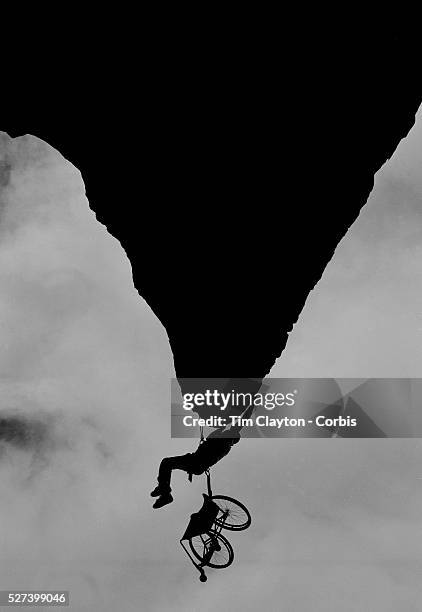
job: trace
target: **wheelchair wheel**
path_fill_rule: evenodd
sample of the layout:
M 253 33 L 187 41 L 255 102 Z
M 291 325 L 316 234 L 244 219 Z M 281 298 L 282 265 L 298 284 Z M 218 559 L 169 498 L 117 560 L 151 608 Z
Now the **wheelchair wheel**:
M 230 497 L 217 495 L 211 498 L 214 503 L 219 507 L 220 511 L 215 520 L 215 523 L 225 529 L 236 531 L 247 529 L 251 523 L 251 516 L 247 508 L 237 500 Z M 227 514 L 223 519 L 223 513 Z
M 225 537 L 211 530 L 209 533 L 196 536 L 189 539 L 189 544 L 193 554 L 201 562 L 206 562 L 203 564 L 216 569 L 222 569 L 231 565 L 234 559 L 234 553 L 231 545 Z

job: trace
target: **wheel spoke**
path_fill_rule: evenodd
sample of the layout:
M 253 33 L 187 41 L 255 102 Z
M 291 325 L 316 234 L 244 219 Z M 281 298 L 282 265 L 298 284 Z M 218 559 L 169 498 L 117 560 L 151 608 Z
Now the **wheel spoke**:
M 195 556 L 202 562 L 206 561 L 206 565 L 217 569 L 227 567 L 233 562 L 233 551 L 228 541 L 220 534 L 216 532 L 211 532 L 211 534 L 204 534 L 200 536 L 196 536 L 190 539 L 190 547 Z M 214 547 L 217 543 L 219 550 Z
M 243 504 L 231 498 L 227 498 L 223 496 L 215 496 L 212 498 L 219 508 L 220 512 L 217 517 L 216 523 L 223 526 L 225 528 L 233 530 L 241 530 L 247 528 L 251 522 L 249 513 Z

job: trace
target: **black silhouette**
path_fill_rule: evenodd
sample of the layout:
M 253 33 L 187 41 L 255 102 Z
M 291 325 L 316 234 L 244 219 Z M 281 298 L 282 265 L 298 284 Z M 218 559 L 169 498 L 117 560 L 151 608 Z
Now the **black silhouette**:
M 251 523 L 251 516 L 247 508 L 240 502 L 234 498 L 222 495 L 212 495 L 210 473 L 207 469 L 207 494 L 203 494 L 203 507 L 197 512 L 192 514 L 187 528 L 181 539 L 180 543 L 193 564 L 198 570 L 200 574 L 200 581 L 205 582 L 207 578 L 203 567 L 210 567 L 216 569 L 222 569 L 228 567 L 233 562 L 234 554 L 231 544 L 221 533 L 222 529 L 234 531 L 241 531 L 247 529 Z M 183 542 L 187 541 L 189 548 Z
M 219 461 L 229 453 L 233 445 L 239 442 L 242 426 L 238 425 L 228 427 L 220 427 L 216 429 L 202 442 L 194 453 L 188 453 L 184 455 L 164 458 L 161 462 L 158 475 L 158 485 L 151 493 L 151 497 L 158 497 L 153 506 L 154 509 L 160 508 L 172 502 L 173 498 L 171 494 L 171 475 L 174 468 L 188 472 L 190 481 L 193 475 L 199 475 L 205 473 L 208 469 Z M 255 407 L 250 406 L 241 417 L 248 418 Z

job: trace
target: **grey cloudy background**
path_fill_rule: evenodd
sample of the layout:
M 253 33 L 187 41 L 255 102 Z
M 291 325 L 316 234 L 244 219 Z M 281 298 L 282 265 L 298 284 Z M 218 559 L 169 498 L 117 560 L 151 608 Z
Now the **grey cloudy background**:
M 70 589 L 73 611 L 252 610 L 322 611 L 419 611 L 422 603 L 422 448 L 419 440 L 314 440 L 310 439 L 242 440 L 213 472 L 214 491 L 244 500 L 253 514 L 253 525 L 247 532 L 229 534 L 237 559 L 226 571 L 210 571 L 208 583 L 202 585 L 177 544 L 191 512 L 201 506 L 202 478 L 189 485 L 181 472 L 174 475 L 175 504 L 153 512 L 149 495 L 162 455 L 191 451 L 193 441 L 169 439 L 170 386 L 164 382 L 174 375 L 173 361 L 165 330 L 133 287 L 130 264 L 118 242 L 96 220 L 86 201 L 80 173 L 49 146 L 29 136 L 12 141 L 5 136 L 0 139 L 0 158 L 11 167 L 10 179 L 0 193 L 0 417 L 18 418 L 27 434 L 25 442 L 0 440 L 0 588 Z M 422 128 L 420 115 L 413 130 L 375 179 L 374 191 L 360 216 L 337 249 L 319 284 L 311 293 L 281 357 L 268 375 L 280 377 L 421 377 L 422 291 L 422 238 L 421 195 Z M 345 170 L 345 188 L 354 177 Z

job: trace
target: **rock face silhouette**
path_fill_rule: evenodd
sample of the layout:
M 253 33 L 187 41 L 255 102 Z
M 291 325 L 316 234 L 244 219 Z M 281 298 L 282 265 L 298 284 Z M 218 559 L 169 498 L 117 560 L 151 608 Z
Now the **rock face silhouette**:
M 76 610 L 138 611 L 140 600 L 147 611 L 203 607 L 204 597 L 180 571 L 180 554 L 175 545 L 202 489 L 202 482 L 175 481 L 184 490 L 171 509 L 171 521 L 152 515 L 148 494 L 160 458 L 194 450 L 185 440 L 168 442 L 170 397 L 166 380 L 175 372 L 165 331 L 133 287 L 132 272 L 117 237 L 134 266 L 134 284 L 169 330 L 179 376 L 256 377 L 268 375 L 309 295 L 373 187 L 373 176 L 411 127 L 419 99 L 410 55 L 394 44 L 365 59 L 373 86 L 364 85 L 361 65 L 338 71 L 331 61 L 339 46 L 309 68 L 318 81 L 313 89 L 301 66 L 297 74 L 304 87 L 302 103 L 292 90 L 291 113 L 280 114 L 280 81 L 271 70 L 262 78 L 275 92 L 252 86 L 249 61 L 245 67 L 247 87 L 227 114 L 226 93 L 215 87 L 222 102 L 210 109 L 181 97 L 179 114 L 174 97 L 152 88 L 160 106 L 134 155 L 101 123 L 77 127 L 64 125 L 51 136 L 84 173 L 91 205 L 103 227 L 88 208 L 79 172 L 47 145 L 35 138 L 2 139 L 0 209 L 0 384 L 3 437 L 0 441 L 0 478 L 3 494 L 0 506 L 0 588 L 67 585 Z M 214 608 L 276 608 L 336 610 L 352 605 L 358 609 L 412 608 L 420 597 L 420 579 L 413 562 L 421 556 L 415 532 L 420 531 L 420 450 L 409 445 L 337 440 L 250 440 L 243 441 L 225 460 L 215 485 L 220 493 L 233 493 L 248 504 L 257 519 L 228 582 L 208 581 L 207 605 Z M 290 374 L 285 361 L 278 375 L 302 376 L 318 366 L 317 358 L 296 362 L 289 346 Z M 132 140 L 134 116 L 139 124 L 138 101 L 132 114 L 125 111 L 127 141 Z M 291 116 L 298 120 L 290 140 L 285 131 Z M 29 443 L 32 423 L 44 432 Z M 291 162 L 286 169 L 280 161 L 285 153 Z M 248 100 L 252 88 L 262 101 Z M 260 76 L 266 61 L 256 63 Z M 140 164 L 140 147 L 148 153 Z M 202 97 L 208 100 L 209 81 Z

